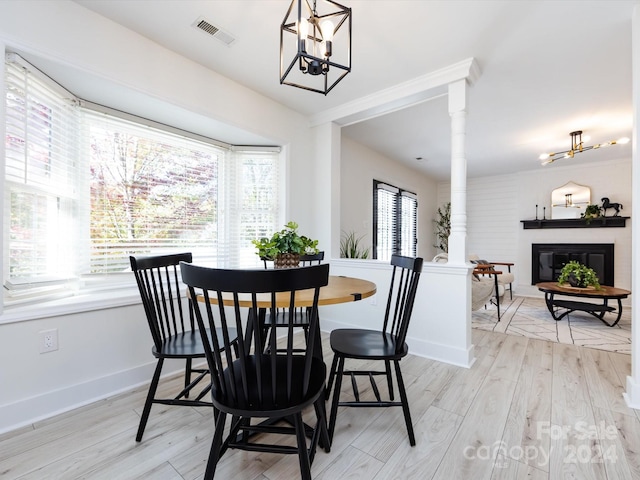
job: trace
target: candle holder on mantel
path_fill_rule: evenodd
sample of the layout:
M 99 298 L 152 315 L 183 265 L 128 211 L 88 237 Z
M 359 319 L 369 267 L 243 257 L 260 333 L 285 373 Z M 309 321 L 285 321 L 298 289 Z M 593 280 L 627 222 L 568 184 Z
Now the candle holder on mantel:
M 536 211 L 535 220 L 538 220 L 538 204 L 536 204 Z
M 543 207 L 543 220 L 546 220 L 546 207 Z

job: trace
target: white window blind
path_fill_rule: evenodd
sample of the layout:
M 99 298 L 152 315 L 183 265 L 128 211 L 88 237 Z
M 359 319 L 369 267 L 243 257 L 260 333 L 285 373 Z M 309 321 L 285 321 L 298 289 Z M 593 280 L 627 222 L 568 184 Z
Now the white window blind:
M 398 189 L 389 185 L 378 182 L 375 185 L 374 194 L 376 198 L 374 202 L 376 231 L 374 237 L 376 258 L 380 260 L 390 260 L 394 249 L 397 222 L 396 219 L 397 205 L 396 207 Z
M 407 191 L 402 191 L 400 197 L 401 206 L 400 209 L 400 254 L 404 256 L 417 256 L 417 196 Z
M 69 94 L 53 83 L 47 84 L 18 61 L 19 57 L 9 54 L 6 69 L 6 110 L 4 214 L 3 218 L 5 231 L 9 232 L 3 252 L 4 269 L 7 287 L 24 295 L 24 289 L 51 287 L 75 276 L 72 259 L 76 251 L 79 230 L 73 221 L 74 208 L 78 200 L 77 184 L 79 179 L 76 136 L 79 114 L 78 108 Z
M 100 113 L 85 112 L 84 117 L 90 150 L 90 228 L 88 242 L 90 249 L 90 264 L 84 273 L 105 274 L 128 270 L 130 255 L 161 254 L 188 250 L 214 261 L 219 243 L 216 211 L 219 204 L 219 171 L 226 153 L 220 148 Z
M 380 181 L 374 180 L 374 223 L 374 254 L 376 259 L 389 261 L 394 253 L 407 256 L 415 256 L 417 243 L 417 195 Z
M 189 250 L 200 264 L 228 267 L 259 266 L 259 259 L 250 240 L 273 232 L 280 226 L 280 154 L 277 148 L 244 147 L 237 151 L 173 129 L 164 129 L 147 120 L 119 116 L 78 106 L 83 103 L 16 57 L 8 57 L 6 66 L 7 90 L 7 118 L 4 220 L 9 236 L 5 238 L 3 265 L 6 305 L 62 291 L 66 294 L 131 281 L 128 255 L 153 255 Z
M 234 153 L 234 164 L 239 170 L 239 177 L 241 181 L 239 188 L 239 208 L 233 215 L 238 221 L 239 232 L 233 237 L 239 242 L 237 246 L 239 266 L 260 265 L 255 246 L 250 241 L 254 239 L 269 236 L 275 231 L 281 229 L 280 213 L 282 209 L 278 187 L 280 183 L 280 172 L 273 160 L 273 154 L 255 151 L 240 151 Z

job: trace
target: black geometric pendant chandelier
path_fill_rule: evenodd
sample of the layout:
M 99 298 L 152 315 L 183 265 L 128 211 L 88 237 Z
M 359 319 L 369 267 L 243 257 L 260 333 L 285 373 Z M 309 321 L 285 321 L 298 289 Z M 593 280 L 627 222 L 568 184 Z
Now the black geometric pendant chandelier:
M 330 0 L 320 0 L 320 5 L 314 0 L 312 5 L 306 0 L 293 0 L 280 27 L 280 83 L 327 95 L 351 70 L 351 40 L 352 20 L 351 9 Z

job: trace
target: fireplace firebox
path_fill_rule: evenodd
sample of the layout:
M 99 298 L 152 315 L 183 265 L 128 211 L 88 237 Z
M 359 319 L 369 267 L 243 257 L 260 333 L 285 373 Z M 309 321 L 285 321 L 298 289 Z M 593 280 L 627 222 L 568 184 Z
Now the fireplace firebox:
M 591 244 L 532 244 L 532 285 L 542 282 L 556 281 L 563 266 L 570 261 L 574 260 L 586 265 L 595 270 L 602 285 L 614 286 L 614 244 Z

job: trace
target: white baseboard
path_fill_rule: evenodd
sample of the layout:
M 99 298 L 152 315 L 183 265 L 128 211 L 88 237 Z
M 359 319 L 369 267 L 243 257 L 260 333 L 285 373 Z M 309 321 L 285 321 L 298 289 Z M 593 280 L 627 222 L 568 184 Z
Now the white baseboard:
M 149 363 L 138 367 L 91 380 L 62 389 L 48 392 L 10 404 L 0 406 L 0 434 L 17 429 L 22 427 L 71 410 L 127 391 L 150 382 L 156 364 L 155 359 Z M 163 369 L 163 377 L 175 374 L 178 370 L 170 372 Z
M 635 382 L 632 376 L 627 376 L 627 392 L 623 393 L 623 397 L 630 408 L 636 409 L 640 409 L 640 384 Z
M 475 361 L 474 350 L 474 344 L 466 349 L 458 348 L 448 345 L 443 345 L 417 339 L 413 338 L 407 338 L 407 343 L 410 347 L 410 353 L 419 356 L 449 364 L 466 368 L 470 368 Z

